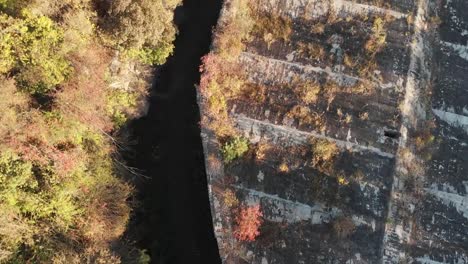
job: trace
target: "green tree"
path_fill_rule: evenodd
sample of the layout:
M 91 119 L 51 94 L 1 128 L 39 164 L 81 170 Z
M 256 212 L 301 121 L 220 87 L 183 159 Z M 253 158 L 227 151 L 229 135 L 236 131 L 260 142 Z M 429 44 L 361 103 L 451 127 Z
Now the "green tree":
M 181 0 L 171 0 L 167 1 L 159 0 L 137 0 L 133 1 L 121 0 L 116 0 L 111 3 L 109 10 L 109 19 L 104 23 L 104 27 L 112 36 L 117 45 L 125 50 L 129 56 L 139 58 L 143 63 L 154 64 L 161 64 L 165 62 L 166 57 L 172 53 L 173 47 L 173 42 L 177 31 L 173 22 L 174 9 L 181 3 Z
M 0 73 L 17 72 L 15 77 L 20 87 L 33 94 L 45 93 L 64 81 L 71 70 L 70 65 L 61 52 L 63 41 L 63 32 L 52 20 L 47 17 L 34 15 L 27 11 L 22 11 L 21 18 L 14 18 L 4 14 L 0 15 Z

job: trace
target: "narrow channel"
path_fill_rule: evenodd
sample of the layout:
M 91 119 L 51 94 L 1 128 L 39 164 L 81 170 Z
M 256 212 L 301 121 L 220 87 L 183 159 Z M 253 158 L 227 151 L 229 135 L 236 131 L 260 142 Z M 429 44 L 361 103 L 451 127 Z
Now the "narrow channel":
M 202 145 L 199 126 L 200 116 L 196 98 L 195 86 L 200 80 L 199 66 L 201 57 L 209 51 L 211 40 L 212 30 L 217 21 L 222 4 L 220 0 L 184 0 L 183 7 L 177 8 L 175 21 L 180 31 L 175 42 L 175 50 L 173 56 L 155 74 L 156 78 L 150 100 L 150 106 L 148 115 L 130 124 L 130 130 L 137 142 L 134 156 L 130 158 L 132 164 L 151 179 L 142 180 L 137 186 L 137 190 L 143 201 L 131 224 L 139 234 L 140 244 L 147 248 L 153 263 L 164 264 L 168 263 L 183 264 L 212 264 L 221 263 L 212 223 Z

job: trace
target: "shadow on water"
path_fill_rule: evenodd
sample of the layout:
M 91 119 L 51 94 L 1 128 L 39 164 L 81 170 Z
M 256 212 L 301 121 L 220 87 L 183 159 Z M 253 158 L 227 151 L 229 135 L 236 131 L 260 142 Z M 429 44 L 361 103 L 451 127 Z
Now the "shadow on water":
M 212 223 L 199 124 L 200 119 L 194 84 L 198 84 L 200 79 L 199 66 L 201 57 L 209 51 L 212 29 L 215 25 L 222 5 L 221 0 L 184 0 L 183 7 L 177 8 L 175 21 L 178 25 L 179 33 L 175 43 L 175 52 L 165 65 L 158 69 L 151 97 L 148 115 L 130 124 L 131 133 L 138 142 L 133 156 L 128 158 L 130 164 L 142 170 L 151 179 L 138 181 L 137 188 L 142 204 L 136 211 L 131 225 L 137 234 L 140 246 L 147 248 L 152 258 L 152 263 L 211 264 L 221 263 Z

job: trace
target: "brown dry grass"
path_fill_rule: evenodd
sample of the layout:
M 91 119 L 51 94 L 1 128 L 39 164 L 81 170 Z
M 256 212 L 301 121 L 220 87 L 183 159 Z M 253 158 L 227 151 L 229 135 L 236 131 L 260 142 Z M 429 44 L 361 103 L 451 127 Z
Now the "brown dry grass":
M 308 58 L 317 60 L 321 61 L 325 59 L 326 52 L 324 47 L 322 45 L 315 43 L 309 43 L 299 42 L 299 47 L 298 49 L 300 53 L 304 56 Z
M 316 130 L 320 131 L 324 131 L 326 129 L 324 121 L 322 116 L 315 112 L 311 111 L 309 107 L 304 106 L 300 105 L 296 105 L 290 109 L 286 115 L 287 117 L 295 119 L 299 121 L 299 125 L 308 125 L 313 126 Z
M 292 20 L 288 17 L 283 16 L 276 14 L 261 11 L 257 11 L 254 16 L 255 24 L 254 22 L 253 33 L 254 33 L 262 38 L 269 46 L 276 41 L 280 40 L 284 42 L 288 42 L 293 31 L 293 27 Z
M 333 223 L 333 229 L 338 238 L 346 238 L 350 236 L 354 231 L 356 227 L 350 216 L 343 216 L 336 219 Z

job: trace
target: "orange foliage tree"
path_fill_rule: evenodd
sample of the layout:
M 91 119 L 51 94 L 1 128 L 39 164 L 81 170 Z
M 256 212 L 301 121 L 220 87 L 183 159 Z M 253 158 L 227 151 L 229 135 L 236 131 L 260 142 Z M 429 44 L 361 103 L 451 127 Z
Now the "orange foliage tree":
M 234 236 L 239 240 L 244 241 L 255 241 L 256 237 L 260 234 L 259 228 L 263 222 L 262 218 L 264 214 L 261 212 L 260 205 L 254 205 L 256 206 L 251 206 L 241 209 L 238 216 L 236 220 L 237 224 L 236 228 L 234 232 Z

